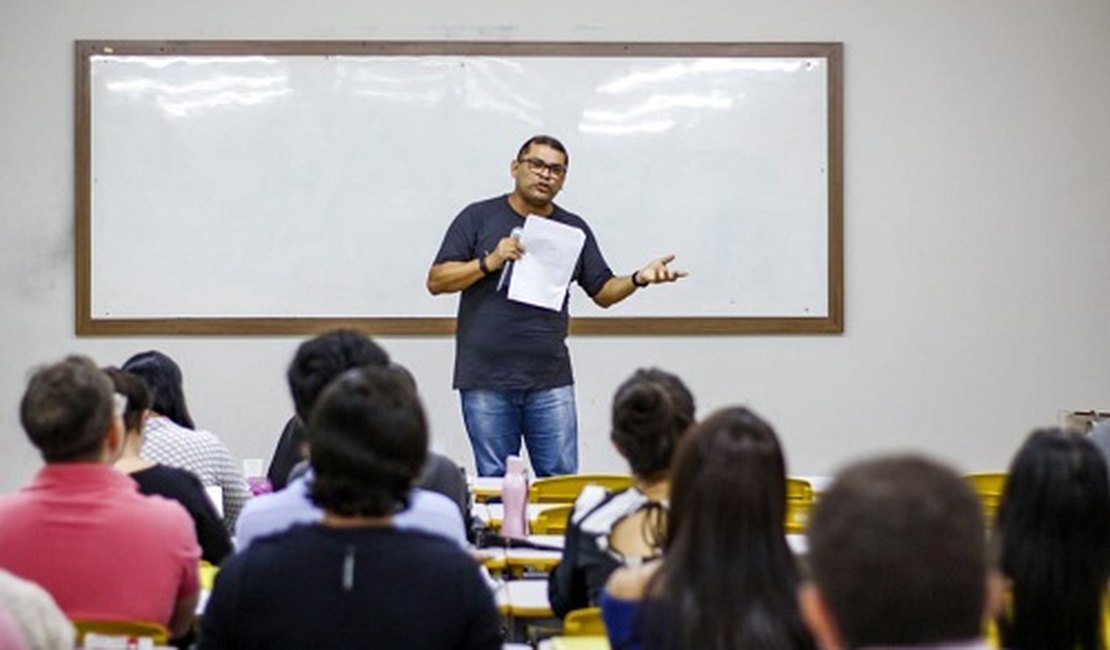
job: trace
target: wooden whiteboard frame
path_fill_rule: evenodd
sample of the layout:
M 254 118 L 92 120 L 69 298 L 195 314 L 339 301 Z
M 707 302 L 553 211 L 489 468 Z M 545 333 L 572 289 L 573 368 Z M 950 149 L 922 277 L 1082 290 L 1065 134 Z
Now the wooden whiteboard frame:
M 76 334 L 83 335 L 308 335 L 344 326 L 379 335 L 448 335 L 454 333 L 454 317 L 370 317 L 348 318 L 304 317 L 148 318 L 95 318 L 92 312 L 92 131 L 91 60 L 97 55 L 233 56 L 238 55 L 339 55 L 360 56 L 407 55 L 600 57 L 807 57 L 827 60 L 827 207 L 827 315 L 812 317 L 572 317 L 571 334 L 590 335 L 834 334 L 843 332 L 843 48 L 841 43 L 616 43 L 419 41 L 77 41 L 75 49 L 75 234 Z

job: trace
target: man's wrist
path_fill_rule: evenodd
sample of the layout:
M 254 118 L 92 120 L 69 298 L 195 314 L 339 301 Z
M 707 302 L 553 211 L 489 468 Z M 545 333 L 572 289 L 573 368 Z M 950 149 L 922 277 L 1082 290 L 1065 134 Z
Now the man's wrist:
M 644 288 L 649 286 L 649 282 L 645 281 L 641 283 L 639 276 L 639 270 L 637 270 L 632 273 L 630 277 L 631 281 L 636 288 Z
M 483 251 L 482 255 L 478 259 L 478 266 L 484 277 L 490 275 L 493 271 L 487 266 L 486 259 L 490 253 L 488 251 Z

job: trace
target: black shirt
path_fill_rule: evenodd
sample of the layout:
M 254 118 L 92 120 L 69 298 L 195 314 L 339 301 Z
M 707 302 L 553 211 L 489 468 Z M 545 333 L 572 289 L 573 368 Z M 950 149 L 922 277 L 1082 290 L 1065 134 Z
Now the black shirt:
M 319 525 L 298 525 L 289 531 L 257 540 L 248 549 L 229 558 L 221 569 L 202 620 L 201 650 L 272 650 L 316 648 L 373 650 L 499 650 L 501 646 L 499 619 L 492 593 L 480 576 L 478 563 L 454 544 L 444 539 L 416 531 L 387 528 L 334 529 Z
M 304 427 L 299 418 L 294 415 L 286 424 L 281 434 L 268 469 L 267 476 L 275 492 L 285 488 L 289 481 L 289 474 L 297 464 L 305 459 L 302 449 L 305 439 L 305 432 Z
M 458 389 L 545 389 L 573 384 L 569 354 L 565 344 L 569 319 L 566 297 L 559 312 L 508 300 L 506 288 L 497 293 L 499 271 L 479 280 L 462 292 L 457 319 L 454 387 Z M 507 194 L 469 205 L 457 216 L 448 229 L 434 263 L 473 260 L 495 249 L 500 239 L 509 235 L 514 227 L 523 227 L 525 219 L 509 206 Z M 601 253 L 593 233 L 582 218 L 555 205 L 552 215 L 544 217 L 582 230 L 586 238 L 571 278 L 591 296 L 595 296 L 613 275 Z
M 138 485 L 141 493 L 148 495 L 158 495 L 177 501 L 183 505 L 194 521 L 197 538 L 202 550 L 202 559 L 217 565 L 234 550 L 228 532 L 198 478 L 187 470 L 159 464 L 128 474 Z

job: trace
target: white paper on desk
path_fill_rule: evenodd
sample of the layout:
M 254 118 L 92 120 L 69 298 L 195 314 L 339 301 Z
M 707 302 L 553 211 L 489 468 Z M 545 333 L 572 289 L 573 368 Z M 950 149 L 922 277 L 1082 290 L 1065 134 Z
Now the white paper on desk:
M 530 216 L 525 221 L 520 242 L 525 251 L 522 257 L 514 262 L 509 282 L 508 299 L 556 311 L 562 308 L 573 272 L 585 241 L 585 234 L 582 230 L 542 217 Z

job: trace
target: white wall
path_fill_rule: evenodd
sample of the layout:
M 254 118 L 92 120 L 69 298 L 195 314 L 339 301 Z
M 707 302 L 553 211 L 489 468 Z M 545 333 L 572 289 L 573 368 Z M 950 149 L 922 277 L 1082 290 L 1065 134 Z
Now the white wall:
M 223 436 L 241 457 L 267 457 L 290 407 L 282 375 L 297 338 L 76 338 L 73 333 L 73 39 L 326 38 L 581 40 L 841 41 L 845 43 L 846 333 L 835 337 L 572 338 L 578 382 L 584 470 L 620 468 L 607 442 L 606 410 L 614 387 L 637 366 L 659 365 L 689 380 L 703 412 L 728 403 L 748 402 L 774 422 L 785 441 L 791 472 L 827 473 L 849 458 L 880 449 L 919 447 L 971 468 L 1003 466 L 1028 428 L 1057 422 L 1061 409 L 1110 407 L 1110 301 L 1104 288 L 1110 270 L 1110 120 L 1110 4 L 1102 0 L 932 0 L 928 2 L 843 0 L 648 2 L 567 0 L 558 3 L 347 0 L 274 3 L 269 1 L 1 0 L 0 10 L 0 492 L 15 489 L 39 466 L 18 425 L 17 406 L 29 367 L 76 350 L 112 364 L 141 349 L 161 348 L 182 363 L 194 418 Z M 450 378 L 453 348 L 450 339 L 391 338 L 382 343 L 420 378 L 439 449 L 469 461 Z M 430 228 L 441 229 L 449 215 L 426 215 Z

